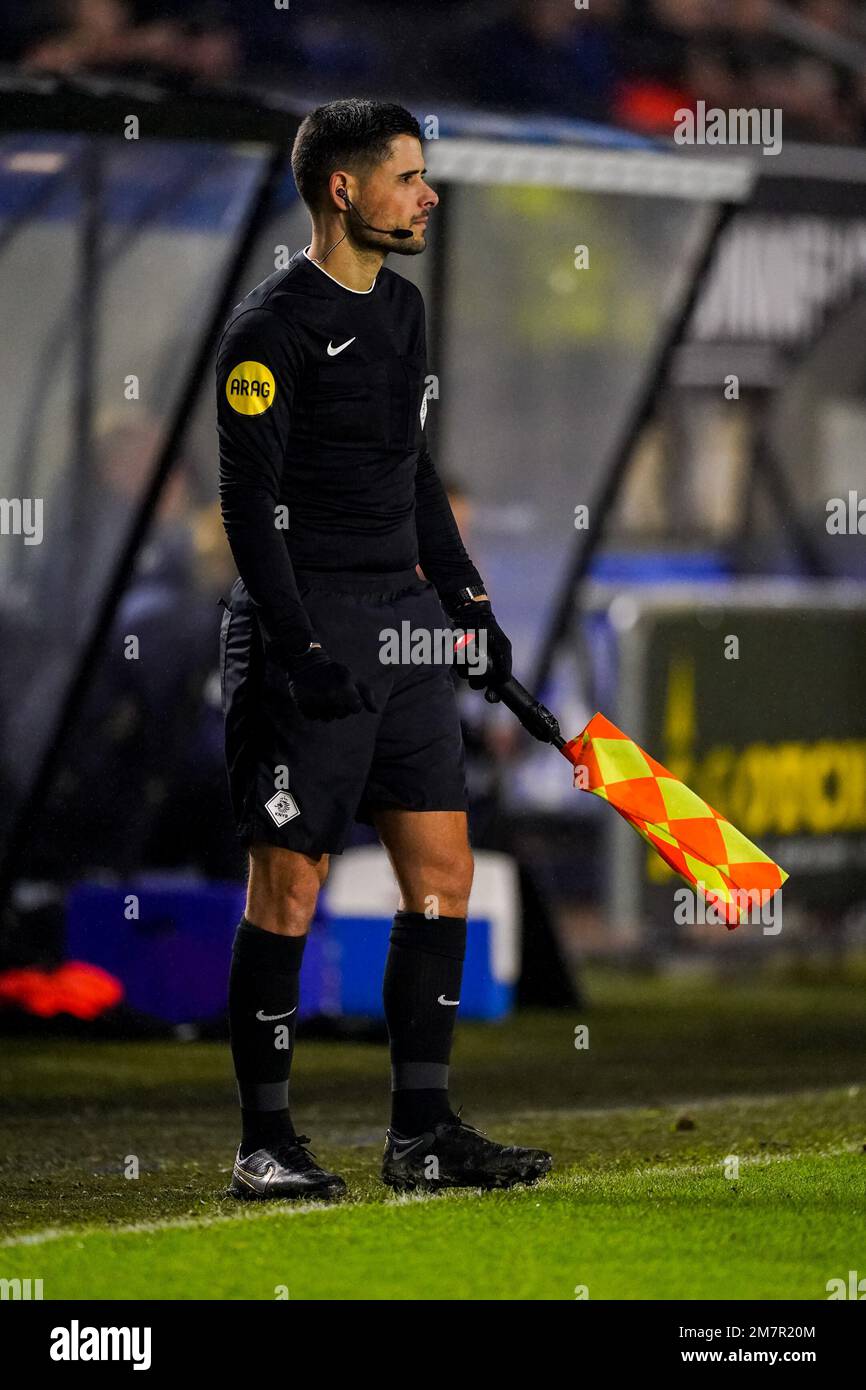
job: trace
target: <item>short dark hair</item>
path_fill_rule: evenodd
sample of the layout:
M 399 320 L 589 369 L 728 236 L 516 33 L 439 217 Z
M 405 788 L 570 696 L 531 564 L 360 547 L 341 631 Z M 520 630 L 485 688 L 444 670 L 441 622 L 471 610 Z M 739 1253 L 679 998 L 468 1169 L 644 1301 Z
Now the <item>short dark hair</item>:
M 292 151 L 292 170 L 300 196 L 312 213 L 324 206 L 329 178 L 334 169 L 342 167 L 365 173 L 389 157 L 391 140 L 404 133 L 421 139 L 420 124 L 410 112 L 398 104 L 359 99 L 341 99 L 316 108 L 303 119 L 296 136 Z

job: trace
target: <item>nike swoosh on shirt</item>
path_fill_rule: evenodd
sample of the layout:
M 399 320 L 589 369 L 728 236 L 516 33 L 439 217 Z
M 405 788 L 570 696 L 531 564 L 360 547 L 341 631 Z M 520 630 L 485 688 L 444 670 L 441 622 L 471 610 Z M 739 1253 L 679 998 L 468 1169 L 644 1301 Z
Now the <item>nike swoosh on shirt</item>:
M 263 1011 L 259 1010 L 256 1014 L 256 1018 L 261 1021 L 272 1021 L 289 1016 L 296 1011 L 297 1006 L 285 1013 L 274 1015 L 266 1015 Z
M 442 1005 L 449 1005 L 454 1006 L 459 1005 L 460 1000 L 449 1000 L 444 997 L 445 996 L 440 994 L 438 998 L 438 1002 Z
M 334 348 L 330 340 L 327 349 L 328 356 L 336 356 L 357 339 L 354 337 L 339 346 Z

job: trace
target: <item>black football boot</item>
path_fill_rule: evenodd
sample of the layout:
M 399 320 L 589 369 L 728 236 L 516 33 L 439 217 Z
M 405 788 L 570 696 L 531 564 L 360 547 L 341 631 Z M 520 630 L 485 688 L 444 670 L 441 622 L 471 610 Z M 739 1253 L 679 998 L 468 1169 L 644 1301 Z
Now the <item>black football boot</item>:
M 432 1191 L 461 1187 L 508 1188 L 518 1184 L 532 1184 L 549 1172 L 553 1163 L 552 1156 L 542 1150 L 503 1145 L 489 1139 L 478 1130 L 462 1122 L 458 1117 L 454 1120 L 442 1121 L 420 1136 L 404 1137 L 387 1130 L 381 1180 L 396 1191 L 423 1189 Z
M 272 1148 L 261 1148 L 241 1159 L 239 1149 L 234 1163 L 232 1180 L 228 1192 L 234 1197 L 247 1200 L 301 1199 L 318 1199 L 331 1200 L 345 1195 L 347 1189 L 344 1180 L 339 1175 L 326 1171 L 316 1162 L 313 1154 L 305 1146 L 310 1142 L 308 1136 L 297 1136 L 292 1142 L 279 1144 Z

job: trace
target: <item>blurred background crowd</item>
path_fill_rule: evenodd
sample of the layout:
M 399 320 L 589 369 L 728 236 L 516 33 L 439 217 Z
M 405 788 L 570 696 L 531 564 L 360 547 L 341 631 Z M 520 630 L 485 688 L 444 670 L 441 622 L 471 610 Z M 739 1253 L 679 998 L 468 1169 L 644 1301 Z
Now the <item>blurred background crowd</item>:
M 371 95 L 408 96 L 422 83 L 427 98 L 517 112 L 539 112 L 606 122 L 645 132 L 670 132 L 674 110 L 698 99 L 719 108 L 784 107 L 787 138 L 860 144 L 866 132 L 866 80 L 862 75 L 866 41 L 866 6 L 855 0 L 593 0 L 581 9 L 564 0 L 481 0 L 471 5 L 452 0 L 423 5 L 397 0 L 330 0 L 327 5 L 238 0 L 35 0 L 0 12 L 0 44 L 5 58 L 32 72 L 105 72 L 164 79 L 185 87 L 228 81 L 289 86 L 300 94 L 327 95 L 350 86 Z

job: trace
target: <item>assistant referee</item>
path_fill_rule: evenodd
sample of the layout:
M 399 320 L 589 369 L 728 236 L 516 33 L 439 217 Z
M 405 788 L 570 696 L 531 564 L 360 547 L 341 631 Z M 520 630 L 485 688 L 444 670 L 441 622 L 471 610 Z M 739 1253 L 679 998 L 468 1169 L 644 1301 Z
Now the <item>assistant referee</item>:
M 535 1181 L 552 1167 L 550 1154 L 497 1144 L 455 1115 L 448 1097 L 449 1060 L 461 983 L 473 862 L 468 836 L 463 750 L 450 667 L 435 660 L 435 635 L 454 625 L 487 664 L 457 666 L 476 688 L 496 689 L 511 673 L 511 649 L 465 548 L 425 442 L 427 365 L 424 302 L 416 286 L 383 265 L 387 254 L 419 255 L 437 196 L 426 182 L 419 123 L 398 104 L 344 99 L 316 109 L 301 123 L 292 152 L 293 177 L 312 218 L 311 242 L 235 307 L 218 346 L 217 397 L 222 518 L 239 574 L 221 619 L 220 652 L 227 771 L 237 830 L 251 861 L 246 906 L 235 937 L 229 983 L 229 1020 L 243 1127 L 230 1190 L 238 1198 L 337 1197 L 346 1191 L 344 1180 L 320 1166 L 291 1121 L 289 1086 L 303 947 L 331 854 L 341 853 L 355 818 L 373 825 L 389 856 L 400 888 L 384 978 L 384 1004 L 391 1051 L 392 1107 L 381 1176 L 393 1189 L 509 1185 Z M 382 633 L 404 625 L 431 638 L 426 660 L 383 658 Z

